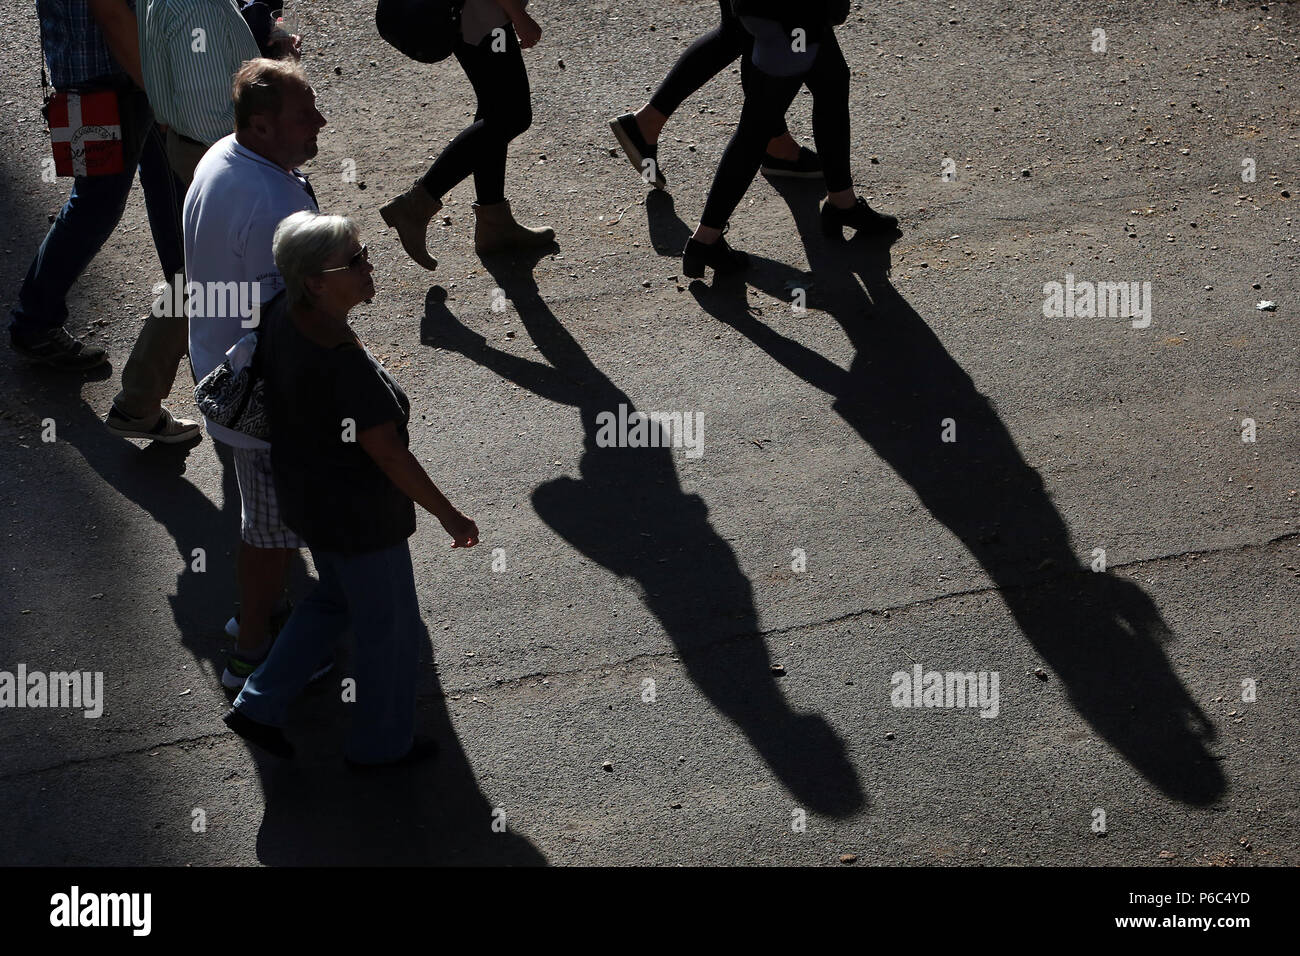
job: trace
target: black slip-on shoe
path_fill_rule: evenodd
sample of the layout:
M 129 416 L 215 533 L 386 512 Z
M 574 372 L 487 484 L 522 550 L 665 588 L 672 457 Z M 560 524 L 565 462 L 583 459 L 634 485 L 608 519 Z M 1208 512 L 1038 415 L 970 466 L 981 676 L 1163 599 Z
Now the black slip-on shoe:
M 803 178 L 822 178 L 824 173 L 819 156 L 813 151 L 800 145 L 798 157 L 794 160 L 788 160 L 765 154 L 760 170 L 765 176 L 772 177 Z
M 660 189 L 666 188 L 666 180 L 661 171 L 657 159 L 657 146 L 646 143 L 640 132 L 634 115 L 630 113 L 620 115 L 609 122 L 610 128 L 629 161 L 642 177 L 643 181 Z

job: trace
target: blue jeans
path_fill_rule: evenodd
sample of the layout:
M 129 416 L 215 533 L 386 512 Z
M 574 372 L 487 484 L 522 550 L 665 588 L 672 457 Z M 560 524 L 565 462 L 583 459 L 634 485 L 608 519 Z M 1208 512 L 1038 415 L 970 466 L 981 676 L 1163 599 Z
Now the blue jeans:
M 311 550 L 319 578 L 318 586 L 297 606 L 263 662 L 247 680 L 234 702 L 234 707 L 254 721 L 283 727 L 290 707 L 350 624 L 354 637 L 355 703 L 347 756 L 358 763 L 383 763 L 403 757 L 413 745 L 416 687 L 420 641 L 426 634 L 419 612 L 408 542 L 364 554 Z
M 116 228 L 122 216 L 138 166 L 150 226 L 162 269 L 168 280 L 184 270 L 181 214 L 186 188 L 171 170 L 166 154 L 164 136 L 155 121 L 146 94 L 136 88 L 119 94 L 125 171 L 118 175 L 75 177 L 72 193 L 47 233 L 21 287 L 17 307 L 13 310 L 10 331 L 22 338 L 32 338 L 64 324 L 68 314 L 65 300 L 69 291 Z

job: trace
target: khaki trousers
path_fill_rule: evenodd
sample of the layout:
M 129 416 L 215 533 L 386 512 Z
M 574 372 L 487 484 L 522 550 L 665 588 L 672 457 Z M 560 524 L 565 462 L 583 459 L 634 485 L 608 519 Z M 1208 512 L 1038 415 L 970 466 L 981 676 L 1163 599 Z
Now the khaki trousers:
M 188 352 L 188 325 L 183 306 L 177 315 L 174 305 L 185 301 L 183 276 L 169 278 L 170 289 L 164 291 L 167 308 L 151 308 L 122 373 L 122 388 L 113 401 L 118 411 L 132 419 L 156 416 L 172 389 L 180 361 Z M 171 168 L 187 189 L 192 181 L 195 167 L 206 151 L 206 147 L 183 140 L 169 127 L 166 136 L 166 155 Z

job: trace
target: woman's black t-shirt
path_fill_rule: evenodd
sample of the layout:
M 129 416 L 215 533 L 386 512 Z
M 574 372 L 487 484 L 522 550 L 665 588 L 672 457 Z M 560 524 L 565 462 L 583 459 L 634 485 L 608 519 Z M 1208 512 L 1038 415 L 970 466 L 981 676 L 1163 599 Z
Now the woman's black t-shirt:
M 378 550 L 399 544 L 415 532 L 415 504 L 393 484 L 357 441 L 358 433 L 392 420 L 404 445 L 408 442 L 409 398 L 366 349 L 347 343 L 327 349 L 309 340 L 292 324 L 282 297 L 265 315 L 258 348 L 271 434 L 271 458 L 281 519 L 314 550 L 357 553 Z

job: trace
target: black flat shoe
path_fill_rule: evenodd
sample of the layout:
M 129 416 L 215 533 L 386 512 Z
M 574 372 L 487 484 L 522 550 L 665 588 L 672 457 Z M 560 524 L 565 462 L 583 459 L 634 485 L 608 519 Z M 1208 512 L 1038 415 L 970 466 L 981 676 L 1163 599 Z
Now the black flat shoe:
M 855 229 L 858 236 L 899 238 L 902 234 L 897 218 L 874 210 L 859 196 L 856 205 L 847 209 L 839 209 L 826 200 L 821 209 L 821 224 L 823 233 L 827 238 L 843 241 L 843 228 L 847 226 Z
M 232 707 L 223 717 L 223 722 L 243 739 L 282 759 L 293 758 L 294 748 L 280 728 L 253 720 Z
M 666 188 L 666 180 L 662 174 L 657 159 L 657 145 L 647 144 L 640 132 L 634 115 L 630 113 L 620 115 L 609 122 L 610 128 L 629 161 L 645 181 L 660 189 Z M 651 162 L 654 175 L 647 180 L 645 173 L 647 160 Z
M 798 157 L 794 160 L 782 159 L 766 153 L 759 171 L 767 177 L 809 178 L 822 178 L 824 173 L 820 159 L 815 152 L 800 145 Z
M 706 267 L 712 268 L 717 276 L 743 271 L 748 265 L 748 258 L 744 253 L 731 249 L 724 238 L 720 236 L 714 244 L 706 244 L 689 237 L 683 253 L 683 274 L 691 278 L 702 278 Z

